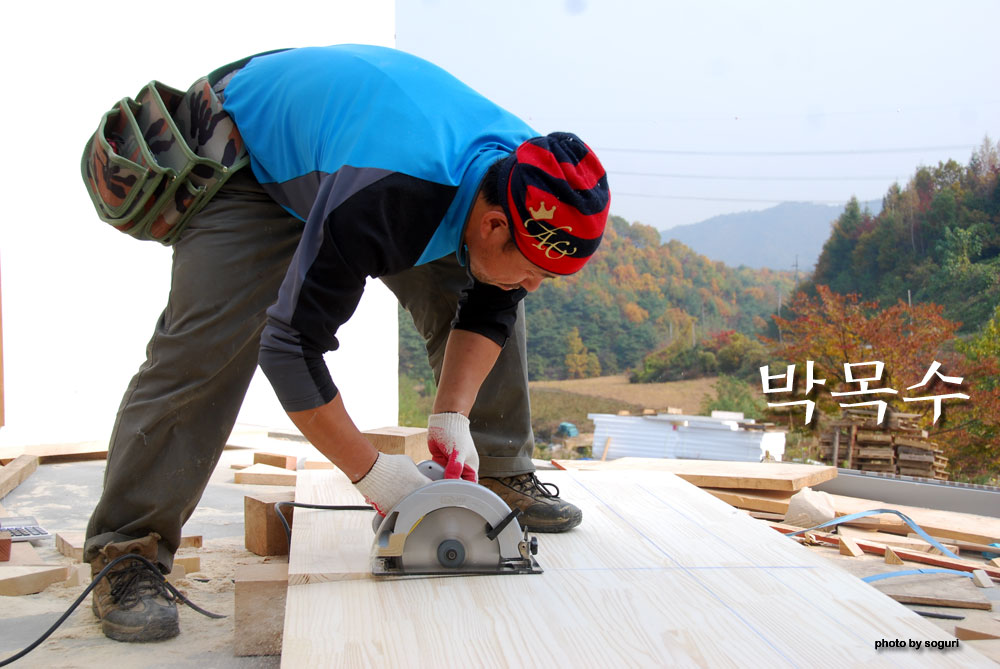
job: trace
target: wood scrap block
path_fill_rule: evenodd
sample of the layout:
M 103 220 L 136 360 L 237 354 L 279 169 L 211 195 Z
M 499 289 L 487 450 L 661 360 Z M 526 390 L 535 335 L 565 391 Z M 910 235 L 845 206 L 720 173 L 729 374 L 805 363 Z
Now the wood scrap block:
M 234 477 L 236 484 L 276 485 L 294 486 L 296 481 L 296 474 L 287 470 L 265 464 L 255 464 L 235 473 Z
M 176 584 L 179 581 L 185 578 L 187 573 L 185 568 L 182 564 L 178 564 L 176 560 L 170 573 L 165 576 L 166 580 L 172 584 Z
M 992 565 L 992 566 L 1000 568 L 1000 557 L 996 557 L 998 558 L 993 558 L 988 561 L 988 564 Z
M 201 548 L 203 545 L 203 539 L 202 535 L 192 535 L 190 536 L 182 536 L 178 548 Z
M 11 559 L 12 543 L 12 536 L 10 532 L 0 531 L 0 562 L 7 562 Z
M 8 464 L 0 468 L 0 498 L 4 497 L 13 490 L 31 475 L 37 468 L 39 464 L 39 460 L 38 456 L 32 455 L 20 455 L 15 458 Z
M 977 569 L 973 571 L 973 582 L 977 587 L 984 588 L 990 588 L 995 586 L 990 576 L 982 569 Z
M 378 451 L 390 454 L 407 454 L 417 463 L 431 458 L 427 443 L 427 432 L 426 428 L 402 426 L 388 426 L 374 430 L 364 431 L 363 433 Z
M 244 497 L 245 525 L 245 547 L 250 551 L 260 556 L 287 555 L 289 551 L 287 536 L 284 529 L 275 512 L 275 503 L 285 501 L 294 501 L 294 491 L 276 493 L 268 493 L 256 495 L 248 495 Z M 282 512 L 290 526 L 292 525 L 293 507 L 283 507 Z
M 1000 624 L 993 621 L 987 621 L 980 623 L 966 621 L 955 626 L 955 636 L 961 640 L 971 640 L 1000 639 Z
M 181 565 L 186 573 L 195 573 L 200 571 L 200 557 L 196 556 L 175 556 L 173 564 L 175 569 Z
M 61 554 L 78 562 L 82 562 L 84 549 L 85 536 L 85 532 L 79 531 L 74 532 L 60 532 L 55 534 L 55 547 Z
M 887 546 L 885 550 L 884 560 L 886 564 L 900 565 L 904 564 L 903 560 L 899 558 L 892 548 Z
M 230 468 L 234 470 L 242 470 L 247 468 L 252 465 L 250 465 L 245 463 L 234 463 L 230 465 Z
M 254 464 L 265 464 L 284 469 L 293 471 L 297 469 L 297 458 L 294 456 L 263 452 L 255 452 L 253 458 Z
M 329 469 L 336 469 L 335 465 L 327 460 L 317 461 L 311 461 L 307 460 L 304 464 L 304 469 L 308 470 Z
M 288 583 L 288 563 L 270 563 L 255 565 L 245 565 L 237 568 L 235 577 L 234 652 L 236 656 L 281 655 L 286 598 Z
M 68 571 L 66 566 L 60 565 L 42 565 L 40 566 L 5 566 L 0 569 L 0 595 L 9 596 L 18 596 L 39 593 L 52 584 L 61 582 L 66 580 Z
M 90 563 L 78 563 L 71 565 L 68 569 L 68 575 L 66 580 L 66 584 L 72 587 L 83 586 L 88 585 L 92 579 L 92 572 Z
M 841 555 L 845 555 L 853 557 L 859 557 L 863 555 L 862 549 L 851 539 L 847 537 L 841 536 L 839 539 L 839 551 Z

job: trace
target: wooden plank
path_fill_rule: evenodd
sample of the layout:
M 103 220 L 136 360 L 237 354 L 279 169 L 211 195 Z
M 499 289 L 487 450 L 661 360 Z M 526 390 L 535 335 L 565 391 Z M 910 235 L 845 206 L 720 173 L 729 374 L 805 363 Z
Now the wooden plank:
M 267 564 L 245 565 L 237 567 L 235 576 L 234 625 L 234 650 L 236 657 L 280 655 L 281 651 L 285 612 L 285 603 L 288 584 L 288 563 L 269 563 Z
M 107 458 L 108 443 L 92 441 L 87 442 L 56 444 L 42 444 L 25 446 L 7 447 L 0 449 L 0 462 L 5 464 L 20 455 L 34 455 L 39 457 L 40 464 L 51 464 L 63 462 L 102 460 Z
M 12 554 L 12 536 L 10 532 L 0 531 L 0 562 L 9 562 Z
M 988 601 L 973 601 L 940 595 L 918 595 L 898 593 L 890 593 L 886 592 L 887 596 L 900 603 L 917 605 L 984 610 L 988 611 L 992 609 L 992 603 Z
M 364 569 L 374 536 L 371 526 L 374 511 L 327 511 L 301 508 L 296 510 L 296 522 L 292 545 L 297 548 L 289 557 L 289 586 L 346 579 L 369 578 L 368 570 Z M 364 498 L 339 469 L 303 472 L 296 488 L 296 499 L 309 503 L 328 505 L 365 505 Z
M 287 455 L 263 452 L 255 452 L 253 455 L 253 464 L 264 464 L 279 468 L 293 471 L 297 470 L 297 458 L 292 455 Z
M 880 508 L 895 509 L 908 516 L 918 524 L 923 530 L 947 543 L 957 541 L 984 545 L 1000 541 L 1000 519 L 994 517 L 913 507 L 872 500 L 835 495 L 831 495 L 837 517 L 853 513 Z M 739 508 L 785 514 L 790 496 L 767 491 L 729 490 L 709 489 L 713 495 Z M 883 514 L 863 519 L 855 524 L 870 527 L 904 536 L 912 532 L 912 528 L 895 515 Z
M 51 584 L 65 581 L 68 576 L 68 568 L 63 565 L 48 565 L 46 566 L 6 566 L 0 567 L 0 595 L 9 596 L 16 596 L 34 594 L 41 592 Z
M 13 460 L 8 464 L 0 468 L 0 498 L 3 498 L 30 476 L 37 469 L 39 462 L 39 457 L 31 455 L 20 455 Z
M 537 536 L 544 574 L 383 580 L 369 576 L 370 525 L 364 536 L 340 533 L 370 519 L 351 514 L 298 509 L 290 563 L 290 584 L 295 562 L 309 564 L 316 574 L 341 573 L 344 578 L 288 586 L 281 666 L 519 666 L 527 658 L 540 666 L 829 666 L 829 649 L 835 645 L 838 667 L 886 664 L 874 645 L 881 639 L 947 640 L 950 635 L 809 550 L 790 541 L 669 473 L 613 472 L 547 472 L 542 479 L 559 485 L 562 497 L 580 506 L 585 522 L 572 532 Z M 350 485 L 335 472 L 301 472 L 296 498 L 311 502 L 349 501 Z M 913 653 L 906 656 L 907 667 L 992 666 L 972 648 L 963 645 L 944 654 Z M 454 643 L 454 629 L 438 620 L 462 621 L 462 643 Z M 340 554 L 327 553 L 325 540 L 347 545 Z
M 751 490 L 742 490 L 707 488 L 702 489 L 719 499 L 735 507 L 748 510 L 759 511 L 777 514 L 784 516 L 787 512 L 789 501 L 792 493 L 785 491 Z
M 251 466 L 236 472 L 234 476 L 235 483 L 240 484 L 294 486 L 296 481 L 296 473 L 266 464 L 255 464 Z
M 603 463 L 591 460 L 552 460 L 553 464 L 561 469 L 572 470 L 636 470 L 669 472 L 699 487 L 725 488 L 730 489 L 796 491 L 804 487 L 809 487 L 836 477 L 837 469 L 833 466 L 761 462 L 745 462 L 648 458 L 629 458 L 611 460 Z
M 977 569 L 982 569 L 993 578 L 1000 578 L 1000 568 L 994 567 L 973 561 L 949 558 L 942 555 L 929 554 L 897 547 L 893 551 L 897 558 L 971 573 Z M 884 556 L 889 547 L 881 543 L 859 540 L 855 540 L 858 546 L 862 548 L 865 552 Z M 835 536 L 816 531 L 808 533 L 822 543 L 839 547 L 839 539 Z M 783 534 L 787 534 L 798 531 L 802 528 L 780 523 L 769 523 L 770 527 Z
M 837 533 L 842 536 L 878 543 L 896 548 L 903 548 L 928 553 L 936 551 L 931 544 L 914 534 L 908 537 L 882 532 L 850 527 L 845 525 L 838 526 Z M 943 539 L 940 543 L 957 554 L 959 549 L 957 545 Z

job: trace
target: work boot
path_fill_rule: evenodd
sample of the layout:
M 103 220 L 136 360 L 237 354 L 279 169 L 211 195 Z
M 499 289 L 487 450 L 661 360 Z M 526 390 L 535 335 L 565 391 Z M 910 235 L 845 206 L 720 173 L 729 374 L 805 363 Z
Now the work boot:
M 174 597 L 164 585 L 162 575 L 139 560 L 127 559 L 118 563 L 94 588 L 92 604 L 94 613 L 102 622 L 103 631 L 106 636 L 117 641 L 140 642 L 168 639 L 179 635 L 178 613 Z M 142 538 L 105 545 L 91 563 L 93 577 L 117 557 L 128 554 L 140 555 L 156 565 L 158 535 L 154 533 Z
M 480 484 L 495 492 L 513 509 L 517 508 L 522 511 L 519 521 L 521 525 L 530 531 L 544 533 L 566 532 L 582 522 L 582 511 L 577 507 L 560 499 L 558 487 L 553 484 L 540 482 L 533 472 L 508 477 L 485 477 L 480 479 Z

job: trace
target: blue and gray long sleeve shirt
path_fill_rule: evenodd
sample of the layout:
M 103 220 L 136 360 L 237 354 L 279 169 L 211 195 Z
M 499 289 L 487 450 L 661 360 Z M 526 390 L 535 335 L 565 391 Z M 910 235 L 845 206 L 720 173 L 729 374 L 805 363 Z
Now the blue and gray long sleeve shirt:
M 224 109 L 233 117 L 246 144 L 256 178 L 279 204 L 306 222 L 303 236 L 267 321 L 261 340 L 260 364 L 286 411 L 309 410 L 333 400 L 337 392 L 322 355 L 338 347 L 336 331 L 354 313 L 368 276 L 378 278 L 461 251 L 464 225 L 487 167 L 538 133 L 521 121 L 432 64 L 397 50 L 368 46 L 344 45 L 290 50 L 254 58 L 226 85 Z M 509 292 L 470 280 L 453 327 L 476 331 L 503 345 L 509 335 L 523 290 Z

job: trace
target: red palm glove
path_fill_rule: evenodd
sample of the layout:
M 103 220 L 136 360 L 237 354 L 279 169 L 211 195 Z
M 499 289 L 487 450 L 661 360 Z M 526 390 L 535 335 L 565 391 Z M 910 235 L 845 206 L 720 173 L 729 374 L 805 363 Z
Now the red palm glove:
M 433 460 L 444 467 L 444 479 L 460 478 L 472 482 L 478 482 L 479 457 L 471 436 L 468 417 L 456 412 L 432 414 L 428 421 L 428 446 Z

